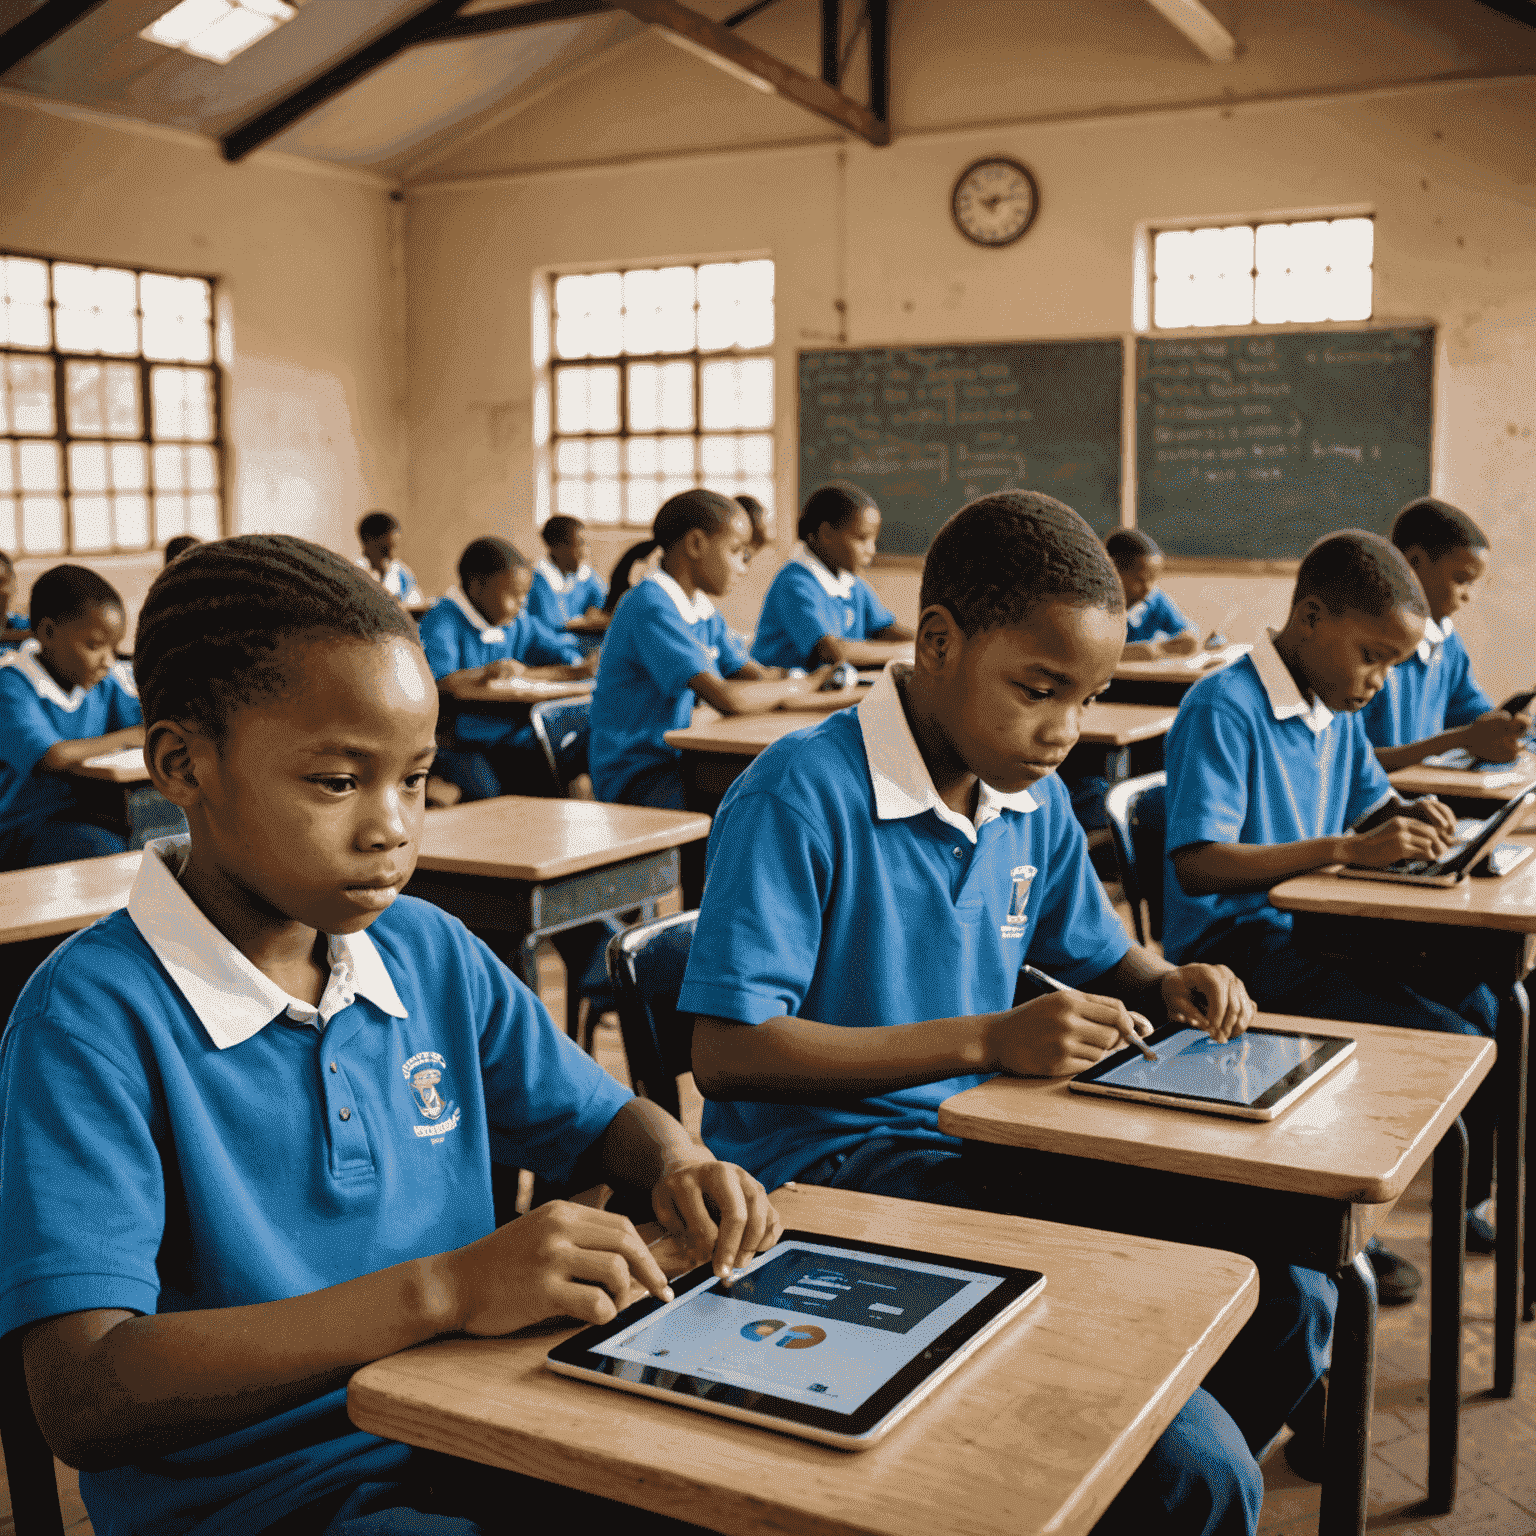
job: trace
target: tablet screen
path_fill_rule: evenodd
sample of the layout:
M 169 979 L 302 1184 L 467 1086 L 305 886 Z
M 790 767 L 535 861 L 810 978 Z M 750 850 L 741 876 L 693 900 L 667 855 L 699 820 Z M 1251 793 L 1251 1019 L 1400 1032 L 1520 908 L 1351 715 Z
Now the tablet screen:
M 797 1240 L 776 1246 L 727 1285 L 717 1281 L 690 1292 L 588 1349 L 616 1361 L 610 1372 L 639 1381 L 655 1370 L 740 1388 L 849 1415 L 991 1293 L 1005 1285 L 1006 1276 Z
M 1185 1027 L 1154 1041 L 1158 1060 L 1150 1063 L 1137 1053 L 1128 1053 L 1129 1061 L 1093 1073 L 1093 1081 L 1110 1086 L 1136 1088 L 1253 1107 L 1276 1083 L 1334 1042 L 1327 1039 L 1252 1030 L 1225 1043 L 1217 1043 L 1201 1030 Z

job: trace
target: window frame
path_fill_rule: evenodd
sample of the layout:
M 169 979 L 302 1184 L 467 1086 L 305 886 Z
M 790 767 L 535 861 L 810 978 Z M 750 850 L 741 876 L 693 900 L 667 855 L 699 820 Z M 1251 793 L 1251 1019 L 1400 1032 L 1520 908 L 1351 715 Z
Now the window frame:
M 49 346 L 37 349 L 0 340 L 0 358 L 47 359 L 53 369 L 54 433 L 47 435 L 0 431 L 0 442 L 54 442 L 60 450 L 60 497 L 64 510 L 64 550 L 53 552 L 33 552 L 22 547 L 19 503 L 24 495 L 19 485 L 12 493 L 18 504 L 15 550 L 11 560 L 81 560 L 114 556 L 152 555 L 165 549 L 155 524 L 154 448 L 158 445 L 207 447 L 213 453 L 216 470 L 219 538 L 228 535 L 228 457 L 224 421 L 225 379 L 218 353 L 219 280 L 211 274 L 88 257 L 62 256 L 5 246 L 0 248 L 0 257 L 43 262 L 48 269 Z M 147 357 L 143 351 L 142 310 L 136 297 L 135 314 L 140 324 L 139 350 L 130 354 L 73 351 L 59 348 L 57 320 L 58 303 L 53 269 L 60 264 L 133 272 L 136 282 L 146 275 L 207 282 L 209 289 L 210 359 L 205 363 Z M 146 480 L 144 494 L 149 508 L 150 543 L 78 549 L 75 534 L 74 490 L 71 485 L 70 446 L 82 444 L 111 445 L 141 443 L 146 451 Z M 70 361 L 130 364 L 138 369 L 141 430 L 135 437 L 81 436 L 69 432 L 67 366 Z M 189 368 L 209 373 L 211 384 L 212 437 L 205 439 L 155 437 L 151 375 L 155 367 Z

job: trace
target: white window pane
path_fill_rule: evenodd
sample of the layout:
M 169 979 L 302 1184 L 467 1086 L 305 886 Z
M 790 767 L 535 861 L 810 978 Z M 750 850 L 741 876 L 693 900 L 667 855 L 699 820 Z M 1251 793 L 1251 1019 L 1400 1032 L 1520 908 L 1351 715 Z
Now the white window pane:
M 50 326 L 47 305 L 48 288 L 47 267 L 43 261 L 17 257 L 0 257 L 0 342 L 14 345 L 44 347 L 50 342 Z
M 767 435 L 749 435 L 740 439 L 740 462 L 742 472 L 751 477 L 770 478 L 773 472 L 773 438 Z
M 1374 232 L 1374 220 L 1370 218 L 1333 219 L 1330 224 L 1332 243 L 1331 261 L 1336 268 L 1352 266 L 1369 266 L 1373 260 Z
M 1347 268 L 1333 273 L 1332 291 L 1327 318 L 1336 321 L 1368 319 L 1372 313 L 1372 269 L 1368 266 Z
M 620 445 L 617 439 L 591 441 L 589 449 L 589 472 L 595 477 L 601 478 L 618 477 L 620 470 Z
M 137 351 L 139 338 L 136 310 L 136 285 L 134 273 L 122 270 L 60 263 L 54 267 L 54 288 L 57 305 L 56 322 L 59 347 L 65 350 L 125 354 Z
M 73 490 L 82 493 L 104 492 L 110 487 L 106 446 L 95 444 L 78 444 L 70 446 L 70 482 Z
M 629 480 L 626 486 L 625 522 L 633 525 L 650 526 L 661 503 L 660 484 L 653 479 Z
M 587 482 L 583 479 L 561 479 L 556 481 L 555 488 L 556 509 L 559 514 L 585 519 L 587 511 Z
M 741 263 L 739 267 L 737 344 L 744 348 L 770 345 L 774 338 L 774 265 L 771 259 Z
M 14 497 L 0 496 L 0 548 L 12 555 L 20 550 L 17 535 L 17 503 Z
M 558 476 L 567 477 L 584 476 L 587 471 L 587 443 L 582 440 L 562 440 L 557 443 L 555 453 L 555 469 Z
M 16 445 L 20 487 L 23 491 L 42 492 L 58 491 L 61 487 L 60 446 L 55 442 L 22 441 Z
M 618 430 L 619 371 L 614 365 L 590 368 L 563 368 L 557 374 L 557 424 L 559 432 L 613 432 Z
M 773 415 L 773 364 L 771 359 L 743 359 L 702 364 L 701 372 L 702 424 L 705 430 L 739 427 L 760 427 L 772 425 Z
M 153 405 L 153 435 L 158 439 L 210 440 L 213 435 L 213 406 L 212 375 L 204 369 L 156 367 L 151 370 L 151 390 Z
M 1192 270 L 1190 259 L 1191 232 L 1186 230 L 1160 232 L 1154 236 L 1154 275 L 1161 280 L 1188 276 Z
M 693 364 L 684 362 L 674 362 L 661 366 L 659 383 L 660 417 L 659 424 L 664 430 L 690 431 L 694 425 Z
M 626 445 L 626 467 L 631 476 L 654 476 L 660 472 L 659 441 L 654 438 L 631 438 Z
M 180 495 L 157 493 L 154 499 L 155 542 L 161 544 L 188 531 L 188 512 L 186 498 Z
M 638 354 L 692 350 L 695 337 L 695 278 L 693 269 L 687 266 L 659 269 L 640 269 L 624 274 L 624 317 L 623 346 L 626 351 Z
M 772 262 L 708 263 L 699 268 L 699 348 L 708 351 L 734 346 L 757 346 L 769 344 L 773 338 Z
M 71 362 L 66 364 L 66 415 L 69 431 L 73 434 L 105 434 L 106 414 L 103 396 L 103 378 L 101 365 Z
M 690 437 L 664 438 L 660 440 L 660 468 L 663 475 L 669 477 L 685 477 L 688 485 L 693 484 L 695 475 L 694 439 Z
M 563 358 L 614 355 L 622 350 L 622 279 L 618 273 L 600 273 L 558 278 L 555 287 L 556 319 L 556 355 Z
M 140 299 L 143 311 L 143 352 L 151 358 L 211 362 L 211 286 L 202 279 L 182 278 L 145 273 L 140 280 Z
M 114 500 L 115 542 L 119 548 L 146 548 L 150 543 L 149 499 L 142 495 L 119 495 Z
M 9 417 L 5 429 L 24 434 L 52 435 L 55 431 L 54 368 L 50 361 L 10 358 L 6 371 L 8 410 L 0 414 Z
M 194 492 L 203 492 L 216 490 L 218 486 L 218 476 L 216 456 L 211 448 L 198 446 L 186 448 L 186 472 L 188 489 Z
M 218 496 L 204 493 L 191 496 L 188 501 L 188 531 L 205 540 L 217 540 L 222 536 Z
M 108 450 L 110 483 L 117 491 L 143 491 L 147 486 L 147 451 L 141 444 L 114 444 Z
M 542 447 L 548 443 L 551 429 L 550 417 L 551 413 L 549 388 L 546 380 L 540 379 L 535 386 L 533 397 L 532 424 L 533 442 L 536 447 Z
M 628 368 L 628 396 L 629 430 L 634 431 L 654 431 L 660 427 L 660 371 L 655 363 L 632 364 Z
M 617 524 L 621 519 L 620 482 L 615 479 L 596 479 L 590 482 L 587 520 L 595 524 Z
M 154 482 L 157 491 L 166 492 L 180 491 L 186 487 L 185 461 L 185 450 L 178 446 L 156 446 L 153 451 Z M 166 535 L 161 531 L 158 536 L 162 542 Z
M 738 439 L 732 437 L 705 437 L 700 442 L 700 464 L 701 472 L 707 483 L 735 477 L 739 471 Z
M 110 502 L 106 496 L 77 496 L 72 499 L 74 548 L 79 551 L 101 551 L 112 547 L 112 524 Z
M 24 496 L 22 500 L 21 541 L 24 552 L 38 555 L 62 553 L 65 547 L 64 534 L 64 504 L 58 496 Z
M 15 449 L 13 443 L 0 441 L 0 494 L 9 495 L 17 489 L 17 474 L 14 457 Z

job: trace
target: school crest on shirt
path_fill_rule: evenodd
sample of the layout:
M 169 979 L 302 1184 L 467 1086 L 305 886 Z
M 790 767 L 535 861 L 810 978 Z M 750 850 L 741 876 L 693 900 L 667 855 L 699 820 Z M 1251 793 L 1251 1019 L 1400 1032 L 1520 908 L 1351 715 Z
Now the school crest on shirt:
M 415 1104 L 425 1122 L 412 1125 L 416 1138 L 429 1139 L 435 1143 L 459 1126 L 461 1108 L 449 1098 L 447 1082 L 447 1066 L 444 1056 L 432 1050 L 415 1054 L 403 1063 L 402 1070 Z
M 1035 866 L 1016 866 L 1010 871 L 1011 887 L 1008 911 L 1001 928 L 1001 934 L 1006 939 L 1023 938 L 1027 925 L 1027 906 L 1030 890 L 1037 873 Z

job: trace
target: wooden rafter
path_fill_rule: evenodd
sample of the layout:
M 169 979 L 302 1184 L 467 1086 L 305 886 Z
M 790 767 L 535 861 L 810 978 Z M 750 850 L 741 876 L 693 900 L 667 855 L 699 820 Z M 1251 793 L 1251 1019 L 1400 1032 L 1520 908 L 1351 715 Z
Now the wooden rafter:
M 411 45 L 493 34 L 556 21 L 577 19 L 609 10 L 607 0 L 535 0 L 531 3 L 513 5 L 495 10 L 454 17 L 428 30 L 413 40 Z
M 47 0 L 0 35 L 0 75 L 20 63 L 100 4 L 103 0 Z

